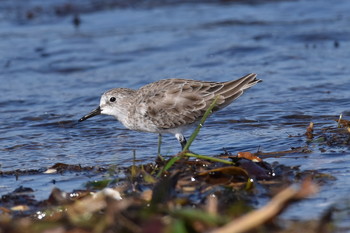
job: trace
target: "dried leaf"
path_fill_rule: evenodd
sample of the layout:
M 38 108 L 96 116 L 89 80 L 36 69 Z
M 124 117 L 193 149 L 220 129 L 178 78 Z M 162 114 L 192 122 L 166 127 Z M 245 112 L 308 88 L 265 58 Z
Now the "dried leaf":
M 0 206 L 0 215 L 3 213 L 10 213 L 11 211 L 7 208 Z
M 27 205 L 18 205 L 10 208 L 12 209 L 10 210 L 15 211 L 26 211 L 30 209 Z
M 262 162 L 262 159 L 255 155 L 250 152 L 238 152 L 237 157 L 240 158 L 244 158 L 250 160 L 254 162 Z
M 216 215 L 218 214 L 218 199 L 216 195 L 214 194 L 212 194 L 208 196 L 206 200 L 206 207 L 205 205 L 206 212 L 210 214 L 215 216 Z
M 339 119 L 338 121 L 338 119 L 334 121 L 339 122 L 337 123 L 343 127 L 350 127 L 350 120 Z

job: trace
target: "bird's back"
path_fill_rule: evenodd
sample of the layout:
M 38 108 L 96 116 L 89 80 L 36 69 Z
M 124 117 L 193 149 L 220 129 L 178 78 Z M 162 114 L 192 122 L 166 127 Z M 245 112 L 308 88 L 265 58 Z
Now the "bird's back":
M 213 101 L 217 96 L 217 106 L 212 110 L 216 111 L 230 104 L 241 95 L 243 91 L 251 87 L 261 81 L 257 79 L 255 74 L 249 74 L 239 79 L 226 82 L 210 82 L 182 79 L 164 79 L 144 86 L 137 91 L 135 99 L 135 108 L 140 108 L 139 112 L 142 113 L 146 121 L 151 122 L 159 129 L 170 129 L 185 126 L 193 123 L 200 119 Z

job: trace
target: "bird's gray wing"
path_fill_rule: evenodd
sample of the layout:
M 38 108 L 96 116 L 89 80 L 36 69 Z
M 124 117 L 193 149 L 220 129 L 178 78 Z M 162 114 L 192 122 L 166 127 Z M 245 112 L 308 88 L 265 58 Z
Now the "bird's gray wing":
M 144 106 L 146 106 L 145 117 L 149 118 L 158 128 L 165 129 L 169 129 L 179 127 L 193 123 L 201 118 L 213 100 L 216 94 L 209 90 L 213 88 L 221 89 L 223 85 L 219 83 L 203 82 L 191 80 L 177 79 L 168 79 L 166 80 L 162 80 L 148 85 L 139 90 L 143 97 L 147 96 L 144 100 Z M 218 102 L 222 102 L 221 98 Z
M 249 88 L 259 82 L 255 74 L 249 74 L 239 79 L 226 82 L 206 82 L 193 80 L 179 79 L 169 79 L 161 80 L 157 82 L 149 84 L 138 90 L 138 95 L 142 101 L 145 108 L 144 116 L 150 119 L 158 128 L 167 129 L 179 127 L 189 124 L 191 124 L 201 119 L 205 112 L 217 96 L 218 98 L 213 111 L 218 110 L 226 106 L 239 97 L 245 89 Z

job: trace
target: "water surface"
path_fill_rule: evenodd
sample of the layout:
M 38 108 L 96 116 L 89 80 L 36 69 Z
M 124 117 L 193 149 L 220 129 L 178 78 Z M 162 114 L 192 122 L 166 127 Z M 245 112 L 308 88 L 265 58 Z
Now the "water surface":
M 99 116 L 78 124 L 76 120 L 98 106 L 100 96 L 105 90 L 117 87 L 137 88 L 148 83 L 164 78 L 187 78 L 210 81 L 224 81 L 238 78 L 248 73 L 256 72 L 263 81 L 248 91 L 235 102 L 209 119 L 192 147 L 194 152 L 214 155 L 227 150 L 233 153 L 240 151 L 277 151 L 306 145 L 306 137 L 289 137 L 303 134 L 310 121 L 315 122 L 315 128 L 335 125 L 334 121 L 342 111 L 349 120 L 350 76 L 349 64 L 350 56 L 349 1 L 343 0 L 334 3 L 326 0 L 310 1 L 269 1 L 258 3 L 231 2 L 173 3 L 169 2 L 148 4 L 135 1 L 133 6 L 117 5 L 94 7 L 92 3 L 84 1 L 65 6 L 65 2 L 45 3 L 39 0 L 26 3 L 3 1 L 0 7 L 0 79 L 1 83 L 0 116 L 0 156 L 1 170 L 6 171 L 18 169 L 47 168 L 58 162 L 72 164 L 110 166 L 108 165 L 127 166 L 131 164 L 134 149 L 137 157 L 143 161 L 154 161 L 157 149 L 157 135 L 128 131 L 110 116 Z M 316 145 L 312 153 L 305 157 L 296 155 L 279 158 L 269 158 L 268 162 L 277 161 L 288 166 L 296 165 L 304 169 L 314 169 L 333 174 L 338 180 L 321 190 L 317 196 L 290 209 L 285 215 L 290 218 L 300 218 L 301 211 L 305 218 L 317 217 L 332 204 L 345 197 L 349 191 L 349 146 L 327 149 L 322 153 Z M 54 186 L 70 191 L 85 181 L 96 178 L 73 173 L 55 177 L 48 175 L 18 177 L 1 177 L 1 195 L 22 185 L 34 187 L 36 198 L 45 198 Z M 173 155 L 181 149 L 174 136 L 164 136 L 162 150 L 164 155 Z M 72 19 L 77 12 L 82 22 L 78 28 L 74 27 Z

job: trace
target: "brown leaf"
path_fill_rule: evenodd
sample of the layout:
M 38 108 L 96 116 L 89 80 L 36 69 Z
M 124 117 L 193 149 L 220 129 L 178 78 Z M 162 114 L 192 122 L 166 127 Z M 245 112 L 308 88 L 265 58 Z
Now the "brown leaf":
M 254 162 L 262 162 L 262 159 L 255 155 L 250 152 L 238 152 L 237 157 L 240 158 L 244 158 L 250 160 Z
M 19 205 L 11 207 L 11 210 L 14 211 L 26 211 L 30 209 L 29 206 L 25 205 Z
M 350 121 L 349 120 L 339 119 L 340 120 L 336 119 L 335 121 L 339 123 L 341 126 L 346 127 L 350 127 Z

